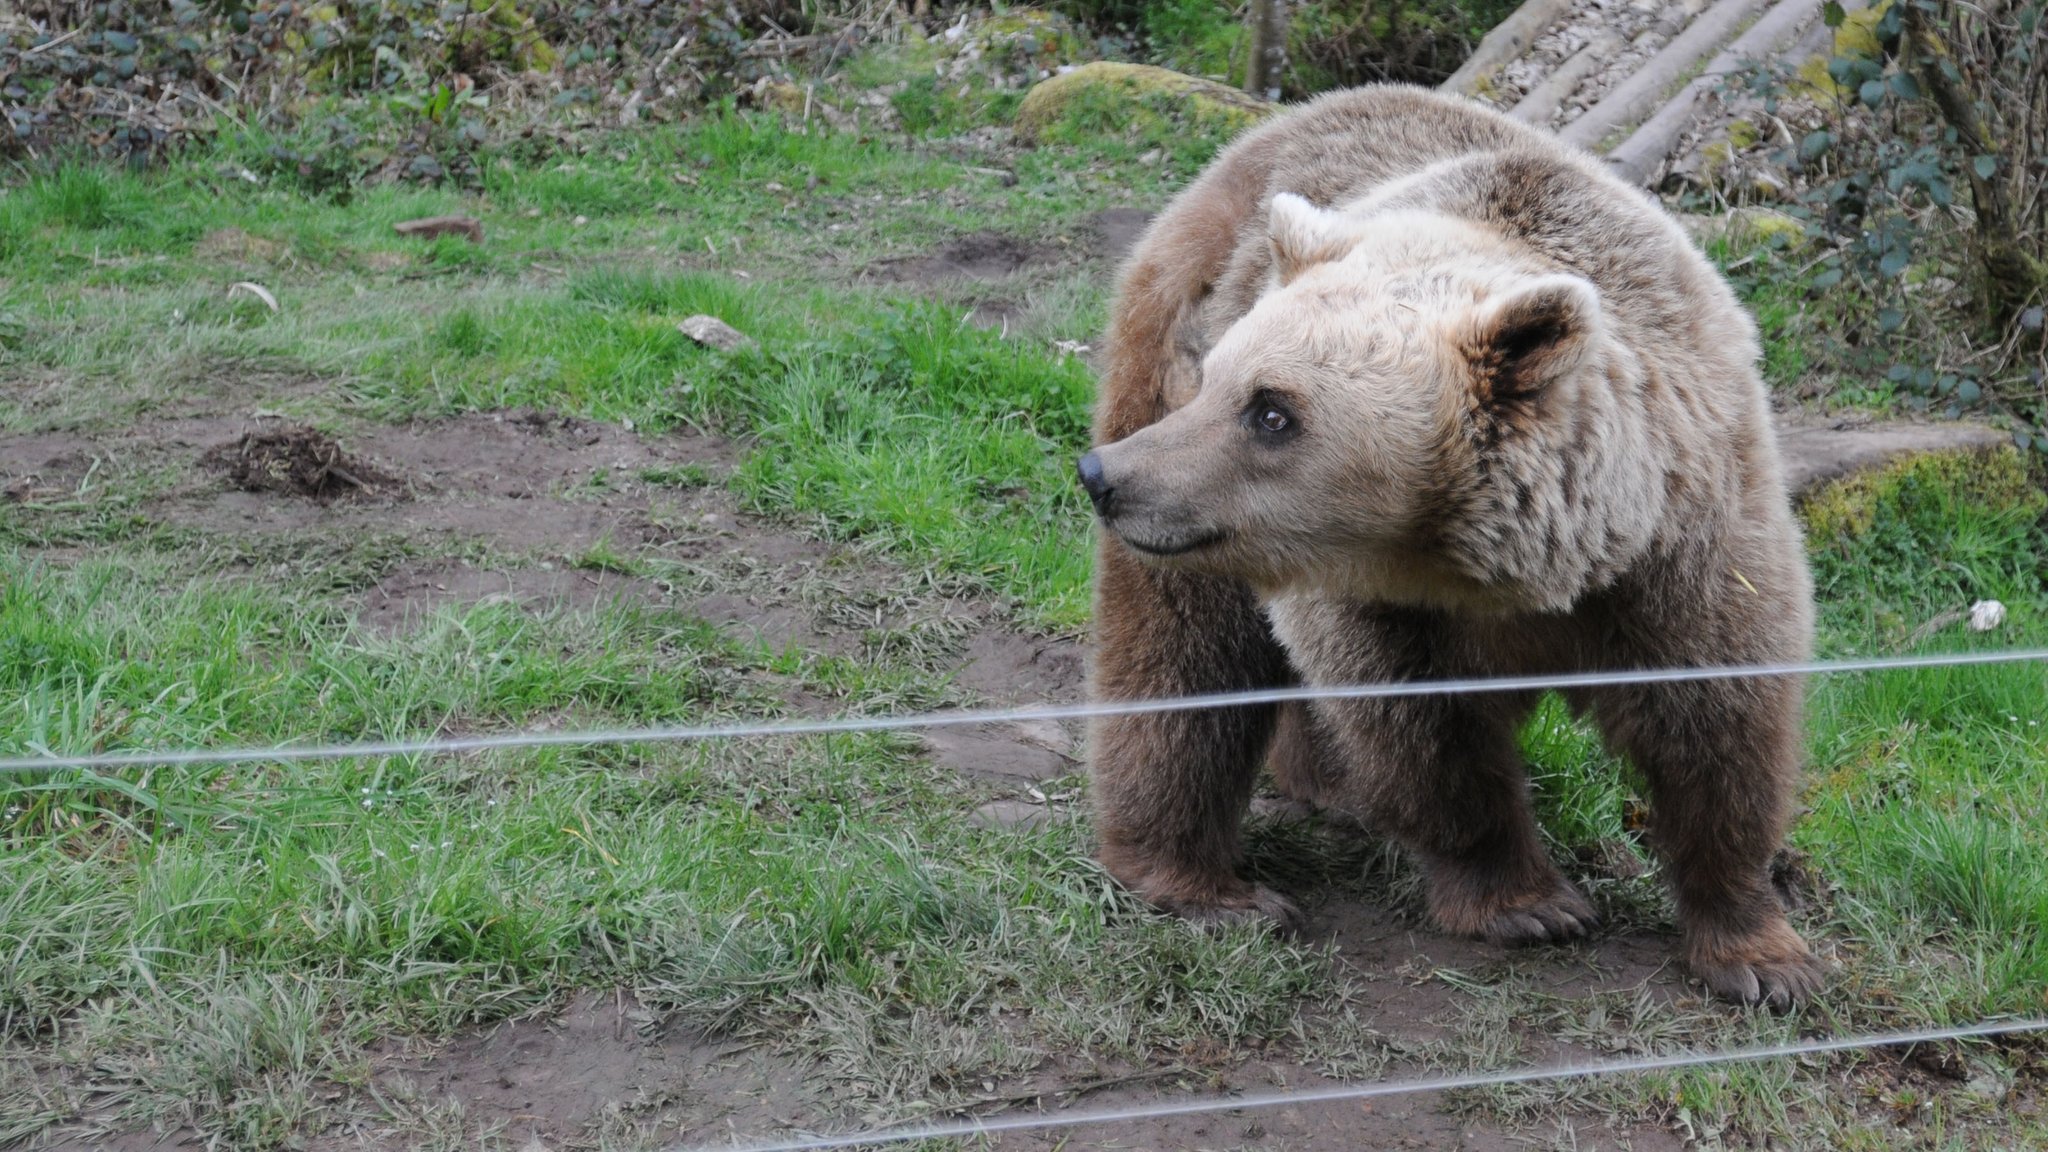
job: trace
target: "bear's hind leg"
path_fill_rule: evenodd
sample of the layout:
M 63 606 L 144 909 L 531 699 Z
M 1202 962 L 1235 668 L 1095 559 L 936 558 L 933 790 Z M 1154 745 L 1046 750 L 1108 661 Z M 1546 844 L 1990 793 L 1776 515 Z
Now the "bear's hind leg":
M 1764 1003 L 1781 1012 L 1813 995 L 1821 985 L 1822 966 L 1787 921 L 1771 881 L 1770 864 L 1785 835 L 1797 780 L 1800 685 L 1783 677 L 1620 687 L 1591 694 L 1592 711 L 1613 750 L 1629 758 L 1646 777 L 1651 791 L 1651 837 L 1672 875 L 1688 967 L 1719 996 L 1743 1004 Z
M 1102 717 L 1090 726 L 1089 757 L 1101 861 L 1114 878 L 1157 907 L 1195 921 L 1269 920 L 1287 931 L 1299 926 L 1299 911 L 1284 896 L 1240 877 L 1240 827 L 1274 722 L 1273 705 Z M 1149 699 L 1281 686 L 1292 681 L 1288 663 L 1247 588 L 1218 579 L 1144 568 L 1117 541 L 1105 539 L 1098 557 L 1098 647 L 1093 696 L 1103 701 Z

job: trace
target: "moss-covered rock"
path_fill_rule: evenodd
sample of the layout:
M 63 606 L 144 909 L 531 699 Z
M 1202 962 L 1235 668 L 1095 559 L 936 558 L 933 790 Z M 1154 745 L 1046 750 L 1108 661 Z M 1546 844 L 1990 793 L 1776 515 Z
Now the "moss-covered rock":
M 462 21 L 451 31 L 448 42 L 449 65 L 460 70 L 473 71 L 488 63 L 524 71 L 548 71 L 558 62 L 558 53 L 542 36 L 532 17 L 515 5 L 504 0 L 467 0 L 473 18 Z
M 1796 93 L 1828 101 L 1853 97 L 1853 93 L 1844 92 L 1829 71 L 1829 62 L 1834 56 L 1849 57 L 1878 62 L 1883 60 L 1883 48 L 1876 28 L 1891 5 L 1889 0 L 1879 2 L 1847 14 L 1842 25 L 1835 29 L 1830 49 L 1807 59 L 1798 66 L 1792 87 Z
M 1796 248 L 1805 246 L 1809 241 L 1806 222 L 1790 214 L 1763 206 L 1745 206 L 1728 213 L 1725 218 L 1724 233 L 1736 246 L 1761 246 L 1768 245 Z
M 1879 0 L 1879 2 L 1846 14 L 1843 23 L 1834 30 L 1834 54 L 1873 60 L 1882 59 L 1883 51 L 1877 28 L 1891 6 L 1891 0 Z
M 2048 513 L 2048 497 L 2030 478 L 2024 457 L 2009 445 L 1985 449 L 1962 449 L 1906 455 L 1881 468 L 1852 475 L 1825 485 L 1809 495 L 1801 509 L 1812 549 L 1844 548 L 1864 541 L 1885 526 L 1902 523 L 1922 535 L 1941 535 L 1953 530 L 1961 518 L 1958 509 L 1974 509 L 1996 518 L 2022 538 Z
M 1224 139 L 1277 112 L 1277 106 L 1219 83 L 1151 66 L 1098 61 L 1045 80 L 1029 90 L 1019 107 L 1014 122 L 1018 140 L 1028 143 L 1039 141 L 1076 142 L 1117 135 L 1153 142 L 1187 134 Z
M 996 82 L 1025 85 L 1050 75 L 1063 66 L 1093 60 L 1096 54 L 1090 41 L 1065 16 L 1042 9 L 1018 8 L 992 15 L 979 21 L 950 28 L 939 39 L 956 55 L 951 73 L 957 78 L 971 71 L 983 73 Z

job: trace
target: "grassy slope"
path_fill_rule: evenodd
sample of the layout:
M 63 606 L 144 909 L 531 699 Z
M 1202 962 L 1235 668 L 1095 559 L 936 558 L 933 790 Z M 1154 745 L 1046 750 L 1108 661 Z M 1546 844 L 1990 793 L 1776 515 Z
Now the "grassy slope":
M 113 1090 L 99 1102 L 261 1146 L 322 1118 L 323 1081 L 359 1082 L 364 1040 L 519 1012 L 570 986 L 623 984 L 684 1019 L 738 1030 L 783 1029 L 862 1099 L 894 1104 L 949 1095 L 1052 1051 L 1131 1058 L 1190 1039 L 1282 1038 L 1342 1001 L 1346 979 L 1320 956 L 1253 934 L 1195 935 L 1141 913 L 1102 880 L 1070 823 L 1022 837 L 962 826 L 974 790 L 942 776 L 896 738 L 754 746 L 580 751 L 19 779 L 0 786 L 0 1116 L 21 1133 L 76 1106 L 26 1071 L 40 1053 Z M 375 188 L 341 204 L 219 175 L 236 156 L 198 158 L 149 181 L 76 169 L 10 189 L 0 207 L 0 345 L 18 388 L 0 395 L 0 428 L 113 427 L 148 418 L 222 370 L 321 383 L 278 393 L 298 415 L 403 418 L 527 403 L 658 429 L 693 420 L 746 436 L 753 448 L 728 482 L 751 506 L 878 547 L 1014 603 L 1025 621 L 1070 628 L 1085 614 L 1085 519 L 1065 475 L 1084 420 L 1087 378 L 1048 342 L 1085 337 L 1100 320 L 1100 275 L 1042 283 L 1013 342 L 962 324 L 963 313 L 850 286 L 848 268 L 991 224 L 1051 242 L 1130 185 L 1149 203 L 1182 176 L 1126 163 L 1143 141 L 1023 154 L 1015 190 L 931 152 L 727 114 L 686 127 L 595 139 L 582 157 L 493 166 L 484 196 Z M 150 521 L 140 503 L 153 477 L 120 474 L 56 506 L 0 505 L 0 753 L 351 737 L 551 722 L 653 722 L 775 710 L 772 677 L 791 675 L 847 707 L 909 708 L 947 699 L 935 661 L 885 652 L 791 664 L 656 608 L 537 618 L 505 606 L 460 610 L 396 639 L 356 630 L 318 569 L 264 584 L 223 577 L 221 556 Z M 1812 1018 L 1846 1029 L 2040 1010 L 2048 978 L 2045 696 L 2038 667 L 1842 679 L 1814 689 L 1810 809 L 1797 834 L 1827 885 L 1808 926 L 1833 943 L 1845 969 Z M 1919 620 L 1977 595 L 2005 599 L 2013 620 L 1982 644 L 2048 643 L 2038 499 L 2011 472 L 1933 468 L 1900 474 L 1826 506 L 1816 536 L 1827 653 L 1890 651 Z M 1728 1132 L 1770 1130 L 1797 1106 L 1817 1147 L 1889 1141 L 1811 1070 L 1780 1066 L 1488 1095 L 1473 1104 L 1518 1115 L 1582 1106 Z M 1507 1022 L 1654 1049 L 1792 1035 L 1801 1025 L 1690 1007 L 1555 1003 L 1511 968 L 1462 979 L 1449 1045 L 1404 1054 L 1455 1067 L 1517 1056 Z M 1629 842 L 1627 783 L 1578 727 L 1553 712 L 1530 729 L 1542 804 L 1559 855 Z M 1255 840 L 1255 863 L 1381 899 L 1404 886 L 1321 839 L 1270 828 Z M 389 235 L 391 221 L 459 208 L 486 216 L 491 244 L 414 247 Z M 714 311 L 761 339 L 763 350 L 721 357 L 687 343 L 674 320 Z M 1614 882 L 1595 894 L 1622 923 L 1669 923 L 1654 885 Z M 1396 1054 L 1364 1032 L 1309 1050 L 1333 1069 Z M 258 278 L 286 303 L 278 315 L 222 289 Z M 2018 1058 L 1983 1048 L 1973 1058 L 2002 1076 Z M 1970 1120 L 1968 1094 L 1938 1104 Z

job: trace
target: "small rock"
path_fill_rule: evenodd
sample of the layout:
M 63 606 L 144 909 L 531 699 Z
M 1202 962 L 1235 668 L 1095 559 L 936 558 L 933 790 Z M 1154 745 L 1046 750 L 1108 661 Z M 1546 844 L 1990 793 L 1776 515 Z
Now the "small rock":
M 983 805 L 968 816 L 968 824 L 982 828 L 1002 828 L 1026 830 L 1042 827 L 1052 819 L 1049 809 L 1040 805 L 1016 800 L 998 800 Z
M 678 328 L 687 337 L 697 343 L 715 350 L 728 352 L 755 345 L 752 339 L 719 319 L 708 315 L 694 315 L 679 322 Z
M 1984 600 L 1971 604 L 1968 615 L 1968 626 L 1972 632 L 1985 632 L 1996 628 L 2004 622 L 2006 615 L 2005 605 L 1995 600 Z

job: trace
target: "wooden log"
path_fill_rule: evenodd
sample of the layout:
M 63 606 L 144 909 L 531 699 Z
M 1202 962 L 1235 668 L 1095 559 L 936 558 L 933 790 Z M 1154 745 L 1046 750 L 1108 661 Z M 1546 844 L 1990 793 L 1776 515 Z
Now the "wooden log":
M 1502 66 L 1523 54 L 1538 36 L 1570 9 L 1573 0 L 1526 0 L 1521 6 L 1487 34 L 1461 67 L 1439 87 L 1449 93 L 1474 95 L 1481 84 Z
M 1707 69 L 1689 82 L 1621 144 L 1607 154 L 1606 160 L 1616 173 L 1633 184 L 1646 184 L 1654 177 L 1684 131 L 1691 125 L 1697 101 L 1723 77 L 1734 73 L 1746 63 L 1772 55 L 1793 38 L 1821 11 L 1821 0 L 1780 0 L 1707 65 Z
M 394 231 L 401 235 L 432 238 L 444 235 L 461 235 L 473 243 L 482 243 L 484 236 L 481 222 L 469 216 L 452 215 L 411 220 L 393 224 Z
M 1589 74 L 1617 52 L 1622 45 L 1619 37 L 1605 33 L 1582 47 L 1570 57 L 1558 65 L 1538 86 L 1531 90 L 1509 111 L 1509 115 L 1525 123 L 1536 125 L 1546 124 L 1564 100 L 1572 94 Z
M 1617 87 L 1605 94 L 1595 105 L 1559 132 L 1560 138 L 1570 144 L 1593 150 L 1615 130 L 1632 126 L 1653 109 L 1686 72 L 1733 36 L 1738 28 L 1760 8 L 1765 0 L 1718 0 Z

